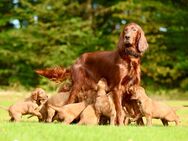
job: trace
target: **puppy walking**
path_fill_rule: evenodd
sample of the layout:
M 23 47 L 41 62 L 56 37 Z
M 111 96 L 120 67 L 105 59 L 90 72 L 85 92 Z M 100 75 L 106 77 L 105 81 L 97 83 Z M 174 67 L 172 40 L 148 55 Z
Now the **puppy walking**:
M 8 111 L 11 118 L 10 121 L 20 121 L 22 116 L 23 115 L 30 114 L 36 116 L 40 119 L 42 118 L 42 116 L 40 112 L 39 112 L 41 108 L 44 101 L 48 98 L 44 90 L 40 88 L 36 88 L 29 97 L 25 99 L 22 101 L 16 103 L 12 105 L 8 108 L 1 106 L 0 107 L 0 108 L 5 110 Z
M 132 120 L 134 121 L 143 116 L 145 116 L 147 121 L 147 125 L 150 126 L 152 125 L 152 118 L 158 119 L 162 119 L 161 120 L 164 126 L 168 126 L 168 122 L 175 122 L 177 126 L 179 123 L 179 118 L 176 114 L 175 110 L 171 107 L 164 103 L 157 101 L 155 101 L 148 97 L 145 92 L 144 88 L 137 86 L 133 91 L 132 99 L 133 99 L 137 100 L 141 113 L 140 115 L 139 115 L 135 118 Z
M 10 121 L 16 121 L 16 122 L 20 121 L 20 120 L 22 116 L 23 115 L 30 114 L 34 116 L 37 116 L 40 120 L 42 117 L 42 116 L 39 111 L 38 107 L 40 107 L 37 104 L 30 101 L 26 102 L 19 102 L 13 105 L 12 105 L 8 108 L 7 108 L 0 106 L 0 108 L 8 111 L 11 118 Z

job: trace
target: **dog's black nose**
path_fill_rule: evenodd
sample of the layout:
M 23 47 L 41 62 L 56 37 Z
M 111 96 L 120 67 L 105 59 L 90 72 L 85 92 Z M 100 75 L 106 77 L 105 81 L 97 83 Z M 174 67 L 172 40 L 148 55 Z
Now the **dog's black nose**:
M 125 35 L 125 38 L 128 39 L 131 37 L 129 35 Z

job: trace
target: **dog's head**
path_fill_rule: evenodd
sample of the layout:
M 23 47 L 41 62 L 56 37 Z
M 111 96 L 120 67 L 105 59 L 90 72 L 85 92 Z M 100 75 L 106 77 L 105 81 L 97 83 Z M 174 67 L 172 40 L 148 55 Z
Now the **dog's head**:
M 135 23 L 131 23 L 127 25 L 126 25 L 123 30 L 120 36 L 118 44 L 118 49 L 121 55 L 129 55 L 137 58 L 138 57 L 139 57 L 147 50 L 148 46 L 148 44 L 144 33 L 141 27 Z
M 31 97 L 34 101 L 44 101 L 48 99 L 48 97 L 44 90 L 41 88 L 37 88 L 32 92 Z

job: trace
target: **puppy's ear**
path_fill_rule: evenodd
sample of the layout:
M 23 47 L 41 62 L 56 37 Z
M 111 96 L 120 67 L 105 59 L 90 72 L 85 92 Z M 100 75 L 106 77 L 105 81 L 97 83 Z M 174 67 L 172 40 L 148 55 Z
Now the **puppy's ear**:
M 148 48 L 148 44 L 144 33 L 142 29 L 140 27 L 140 34 L 139 32 L 140 36 L 140 37 L 138 41 L 138 51 L 141 51 L 139 52 L 144 53 Z
M 32 91 L 31 98 L 36 101 L 38 98 L 38 93 L 34 91 L 33 93 Z

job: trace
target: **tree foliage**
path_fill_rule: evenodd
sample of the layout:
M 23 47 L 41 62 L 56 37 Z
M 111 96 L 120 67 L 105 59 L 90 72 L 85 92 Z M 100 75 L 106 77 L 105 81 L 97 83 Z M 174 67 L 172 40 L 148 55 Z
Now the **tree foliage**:
M 0 60 L 0 85 L 10 86 L 16 84 L 28 87 L 37 85 L 43 83 L 42 79 L 34 73 L 33 69 L 57 65 L 70 66 L 78 56 L 84 52 L 100 50 L 111 50 L 115 49 L 121 30 L 126 23 L 135 22 L 139 24 L 144 29 L 149 45 L 149 50 L 144 56 L 142 60 L 142 80 L 145 85 L 169 87 L 179 87 L 183 89 L 188 89 L 188 53 L 187 49 L 188 42 L 187 38 L 188 32 L 188 4 L 187 0 L 174 1 L 170 0 L 163 1 L 159 0 L 155 1 L 151 0 L 129 0 L 125 1 L 121 0 L 114 0 L 110 1 L 102 0 L 63 0 L 59 1 L 49 0 L 2 0 L 0 3 Z

